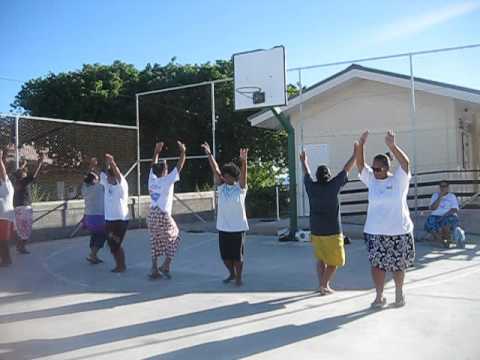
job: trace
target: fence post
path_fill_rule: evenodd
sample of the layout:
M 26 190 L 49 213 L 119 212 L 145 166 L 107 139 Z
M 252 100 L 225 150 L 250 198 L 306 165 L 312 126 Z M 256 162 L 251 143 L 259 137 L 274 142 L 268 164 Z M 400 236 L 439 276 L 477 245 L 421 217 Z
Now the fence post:
M 278 184 L 275 185 L 276 195 L 276 220 L 279 221 L 280 221 L 280 217 L 279 200 L 279 189 Z
M 290 240 L 294 240 L 296 232 L 298 228 L 297 194 L 296 175 L 296 158 L 295 135 L 295 130 L 291 124 L 289 116 L 281 112 L 279 108 L 272 107 L 271 110 L 284 129 L 288 132 L 288 160 L 289 176 L 290 210 L 290 227 L 289 231 Z
M 413 162 L 414 184 L 414 217 L 416 221 L 418 218 L 418 183 L 417 170 L 418 172 L 417 163 L 417 157 L 416 134 L 416 111 L 415 88 L 415 83 L 413 69 L 413 61 L 412 54 L 409 54 L 410 74 L 411 96 L 411 112 L 412 132 Z
M 19 155 L 19 117 L 18 114 L 15 118 L 15 153 L 16 171 L 19 167 L 19 160 L 20 162 Z

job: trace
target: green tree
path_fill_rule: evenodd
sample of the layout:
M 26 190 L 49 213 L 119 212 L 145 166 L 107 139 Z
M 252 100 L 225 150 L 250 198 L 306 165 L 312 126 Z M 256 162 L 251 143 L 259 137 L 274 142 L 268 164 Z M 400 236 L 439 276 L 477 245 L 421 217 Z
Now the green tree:
M 167 65 L 147 64 L 143 70 L 138 70 L 132 65 L 117 61 L 110 65 L 88 64 L 75 71 L 52 74 L 25 82 L 11 107 L 30 115 L 98 122 L 104 122 L 135 125 L 135 93 L 213 80 L 229 78 L 233 77 L 233 66 L 231 61 L 219 60 L 213 63 L 197 64 L 178 64 L 174 57 Z M 150 158 L 155 141 L 166 140 L 168 147 L 167 155 L 175 155 L 177 150 L 174 141 L 178 138 L 187 143 L 189 154 L 200 154 L 200 143 L 211 139 L 211 96 L 209 86 L 203 86 L 181 91 L 177 91 L 142 97 L 140 102 L 141 140 L 141 158 Z M 286 164 L 286 133 L 282 131 L 274 131 L 252 127 L 246 118 L 255 111 L 234 112 L 233 87 L 231 82 L 216 84 L 215 99 L 217 120 L 216 129 L 217 157 L 220 163 L 237 159 L 240 146 L 250 148 L 249 156 L 253 164 L 261 164 L 273 177 L 275 169 L 284 168 Z M 212 183 L 206 160 L 187 165 L 179 190 L 184 191 L 195 189 L 202 189 Z M 290 97 L 298 92 L 295 86 L 289 85 L 288 91 Z M 143 171 L 144 179 L 141 183 L 146 183 L 147 166 Z

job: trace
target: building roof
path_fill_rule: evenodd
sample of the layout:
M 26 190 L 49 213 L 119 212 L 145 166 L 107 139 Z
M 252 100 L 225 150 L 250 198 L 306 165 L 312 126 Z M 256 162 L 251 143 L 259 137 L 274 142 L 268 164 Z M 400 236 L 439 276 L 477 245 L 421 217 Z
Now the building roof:
M 289 104 L 280 108 L 284 111 L 288 111 L 298 106 L 301 102 L 305 102 L 314 97 L 320 95 L 329 90 L 355 78 L 377 81 L 406 88 L 410 88 L 410 76 L 378 69 L 361 66 L 357 64 L 353 64 L 345 69 L 309 87 L 303 92 L 302 96 L 297 95 L 289 99 Z M 415 90 L 423 91 L 437 95 L 449 97 L 473 103 L 480 104 L 480 90 L 460 86 L 417 77 L 414 77 L 415 83 Z M 248 117 L 248 119 L 253 126 L 265 127 L 269 127 L 266 122 L 271 122 L 274 116 L 270 109 L 265 109 Z

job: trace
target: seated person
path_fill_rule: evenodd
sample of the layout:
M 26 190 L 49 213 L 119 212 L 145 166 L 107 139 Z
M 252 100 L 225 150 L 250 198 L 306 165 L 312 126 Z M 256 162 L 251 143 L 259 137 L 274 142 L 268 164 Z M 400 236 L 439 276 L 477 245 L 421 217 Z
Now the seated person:
M 427 232 L 432 234 L 435 240 L 440 241 L 446 241 L 450 240 L 450 236 L 459 224 L 458 216 L 459 208 L 459 204 L 456 195 L 449 192 L 449 185 L 447 181 L 441 181 L 439 185 L 440 191 L 433 194 L 431 200 L 430 206 L 431 214 L 427 219 L 424 227 Z

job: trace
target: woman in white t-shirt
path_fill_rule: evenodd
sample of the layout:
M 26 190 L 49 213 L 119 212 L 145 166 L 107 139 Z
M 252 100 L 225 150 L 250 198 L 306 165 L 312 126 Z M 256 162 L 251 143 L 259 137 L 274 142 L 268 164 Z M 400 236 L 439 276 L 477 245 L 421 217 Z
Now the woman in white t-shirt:
M 174 190 L 174 184 L 181 179 L 179 175 L 185 163 L 186 155 L 186 145 L 177 140 L 180 154 L 176 167 L 169 173 L 166 161 L 159 162 L 159 156 L 165 143 L 161 142 L 156 144 L 149 176 L 148 187 L 151 199 L 151 205 L 150 212 L 147 218 L 147 224 L 150 234 L 151 239 L 152 267 L 149 276 L 152 280 L 161 277 L 160 272 L 170 279 L 170 266 L 179 245 L 180 240 L 178 227 L 171 215 L 173 202 Z M 159 256 L 166 256 L 163 263 L 159 269 L 157 261 Z
M 394 132 L 389 131 L 386 136 L 385 143 L 398 161 L 400 165 L 394 173 L 390 173 L 390 157 L 382 154 L 375 156 L 372 167 L 365 164 L 364 155 L 364 146 L 368 137 L 368 130 L 360 138 L 356 153 L 356 161 L 360 179 L 368 188 L 368 209 L 366 222 L 364 230 L 364 235 L 369 255 L 369 260 L 371 264 L 372 276 L 376 289 L 376 298 L 372 304 L 372 308 L 381 308 L 387 304 L 383 294 L 386 271 L 392 272 L 396 288 L 395 306 L 399 307 L 405 305 L 405 299 L 403 291 L 403 286 L 406 269 L 413 264 L 415 253 L 413 230 L 413 223 L 411 219 L 407 202 L 407 198 L 411 176 L 409 160 L 406 154 L 396 145 Z
M 14 192 L 14 188 L 7 174 L 3 158 L 3 150 L 0 150 L 0 267 L 5 267 L 11 265 L 11 260 L 9 248 L 9 243 L 11 240 L 14 233 L 14 222 L 15 216 L 13 202 Z
M 226 267 L 229 272 L 229 276 L 223 282 L 228 283 L 234 279 L 237 286 L 243 285 L 242 276 L 244 257 L 244 251 L 245 233 L 249 228 L 245 208 L 245 201 L 247 190 L 247 163 L 248 149 L 240 149 L 241 170 L 233 163 L 224 164 L 221 170 L 213 156 L 208 144 L 204 143 L 202 147 L 207 155 L 218 188 L 217 229 L 219 232 L 219 245 L 221 257 Z
M 128 227 L 129 212 L 128 205 L 128 184 L 125 178 L 121 173 L 112 155 L 106 153 L 105 157 L 107 168 L 106 172 L 100 173 L 100 183 L 104 186 L 105 228 L 108 243 L 111 252 L 115 260 L 116 265 L 112 272 L 119 273 L 126 271 L 125 253 L 122 247 L 122 243 Z
M 427 219 L 424 227 L 427 232 L 432 233 L 435 238 L 435 240 L 443 242 L 448 240 L 455 228 L 459 226 L 459 221 L 458 217 L 459 205 L 457 198 L 453 193 L 449 192 L 449 183 L 446 181 L 441 181 L 439 185 L 440 191 L 433 194 L 431 199 L 430 206 L 431 214 Z

